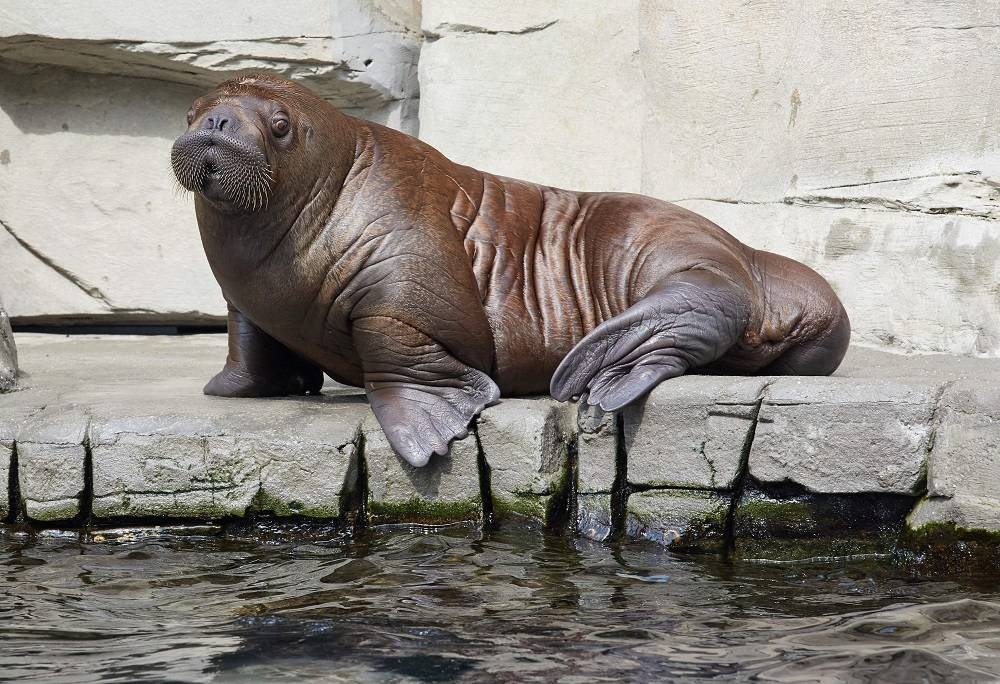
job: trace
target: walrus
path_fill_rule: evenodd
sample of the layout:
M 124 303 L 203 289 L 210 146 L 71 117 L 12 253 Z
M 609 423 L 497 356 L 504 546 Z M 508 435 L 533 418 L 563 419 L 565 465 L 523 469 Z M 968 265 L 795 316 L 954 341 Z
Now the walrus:
M 502 396 L 550 394 L 559 401 L 578 398 L 611 412 L 643 397 L 660 382 L 690 372 L 745 374 L 831 374 L 844 356 L 850 336 L 849 318 L 835 292 L 819 274 L 794 260 L 746 246 L 708 219 L 675 205 L 638 194 L 571 191 L 499 176 L 455 163 L 424 142 L 395 130 L 345 115 L 305 87 L 271 75 L 253 74 L 229 80 L 195 101 L 187 116 L 188 128 L 172 146 L 172 167 L 181 186 L 195 193 L 195 211 L 206 255 L 228 305 L 228 355 L 223 369 L 206 384 L 204 393 L 232 398 L 319 393 L 325 373 L 341 383 L 364 387 L 373 411 L 395 451 L 413 466 L 425 465 L 433 454 L 446 455 L 452 440 L 466 436 L 477 414 Z

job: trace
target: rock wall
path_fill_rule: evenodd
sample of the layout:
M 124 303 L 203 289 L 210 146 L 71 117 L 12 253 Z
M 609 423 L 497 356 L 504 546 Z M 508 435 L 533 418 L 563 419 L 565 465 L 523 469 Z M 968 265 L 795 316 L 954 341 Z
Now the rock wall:
M 994 356 L 1000 353 L 1000 222 L 1000 4 L 910 0 L 782 3 L 728 0 L 704 4 L 671 0 L 563 0 L 554 2 L 425 0 L 423 4 L 424 45 L 420 62 L 422 137 L 455 159 L 489 170 L 558 186 L 640 192 L 677 202 L 705 215 L 754 247 L 780 252 L 808 263 L 831 280 L 851 314 L 856 342 L 904 351 L 935 351 Z
M 661 0 L 480 0 L 298 0 L 269 13 L 248 2 L 209 6 L 191 0 L 89 3 L 9 1 L 0 10 L 0 291 L 15 323 L 137 318 L 182 324 L 222 315 L 222 302 L 199 245 L 190 198 L 177 191 L 166 160 L 190 100 L 207 87 L 242 70 L 267 69 L 301 80 L 347 111 L 417 133 L 431 143 L 456 160 L 495 172 L 565 187 L 640 192 L 678 202 L 713 219 L 747 243 L 804 260 L 831 280 L 851 313 L 856 342 L 900 350 L 1000 356 L 1000 4 L 893 0 L 795 3 L 725 0 L 708 4 Z
M 419 41 L 418 0 L 304 0 L 282 3 L 276 12 L 253 3 L 203 3 L 196 0 L 77 3 L 66 0 L 44 3 L 15 0 L 0 5 L 0 262 L 0 292 L 15 323 L 127 318 L 182 323 L 225 315 L 224 303 L 203 256 L 190 197 L 178 190 L 168 165 L 171 141 L 184 129 L 184 116 L 192 100 L 215 84 L 243 71 L 266 69 L 303 82 L 346 111 L 416 134 L 416 65 Z

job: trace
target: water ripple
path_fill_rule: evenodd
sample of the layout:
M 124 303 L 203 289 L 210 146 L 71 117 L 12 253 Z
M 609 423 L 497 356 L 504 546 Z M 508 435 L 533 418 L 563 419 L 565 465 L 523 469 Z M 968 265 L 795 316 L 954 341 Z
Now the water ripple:
M 269 532 L 266 538 L 227 538 L 203 530 L 196 538 L 155 530 L 108 530 L 85 541 L 57 535 L 0 537 L 0 562 L 7 571 L 0 592 L 0 679 L 33 682 L 239 681 L 508 682 L 670 681 L 879 682 L 994 681 L 1000 679 L 1000 592 L 914 577 L 887 558 L 860 558 L 785 565 L 729 564 L 713 558 L 683 557 L 649 544 L 603 545 L 517 528 L 485 534 L 466 527 L 428 528 L 399 527 L 371 531 L 352 540 L 332 532 L 323 538 Z

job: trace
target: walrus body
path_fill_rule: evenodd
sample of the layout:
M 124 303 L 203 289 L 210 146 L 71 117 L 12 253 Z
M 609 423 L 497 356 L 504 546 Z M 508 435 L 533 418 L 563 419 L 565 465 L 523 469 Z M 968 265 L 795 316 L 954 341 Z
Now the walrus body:
M 501 396 L 546 393 L 562 400 L 577 396 L 612 411 L 642 396 L 662 380 L 696 369 L 704 372 L 829 374 L 840 364 L 850 336 L 847 315 L 828 283 L 804 265 L 777 255 L 751 249 L 708 220 L 675 205 L 635 194 L 572 192 L 489 174 L 451 161 L 421 141 L 384 127 L 347 117 L 296 83 L 256 74 L 226 83 L 196 102 L 189 116 L 190 129 L 175 142 L 172 161 L 180 183 L 196 192 L 196 211 L 207 256 L 230 307 L 230 351 L 225 367 L 205 388 L 206 393 L 228 396 L 265 396 L 319 391 L 323 371 L 338 381 L 365 387 L 370 403 L 394 449 L 411 463 L 421 465 L 467 432 L 470 419 Z

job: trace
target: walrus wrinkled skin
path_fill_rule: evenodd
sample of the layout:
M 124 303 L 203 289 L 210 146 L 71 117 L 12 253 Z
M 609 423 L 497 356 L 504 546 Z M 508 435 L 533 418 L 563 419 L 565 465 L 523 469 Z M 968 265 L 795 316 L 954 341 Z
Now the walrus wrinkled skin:
M 550 393 L 559 401 L 579 396 L 609 412 L 627 405 L 664 380 L 689 371 L 748 374 L 830 374 L 839 366 L 851 336 L 847 314 L 826 280 L 799 262 L 747 247 L 707 219 L 670 203 L 634 194 L 574 192 L 498 176 L 454 163 L 421 141 L 385 127 L 346 116 L 299 84 L 267 75 L 251 75 L 226 82 L 194 103 L 188 117 L 189 128 L 173 145 L 172 164 L 179 182 L 195 194 L 196 215 L 207 256 L 229 306 L 229 353 L 223 370 L 204 387 L 207 394 L 236 397 L 318 393 L 325 373 L 340 382 L 364 387 L 375 414 L 395 451 L 416 467 L 448 451 L 450 440 L 467 436 L 471 419 L 501 396 Z

